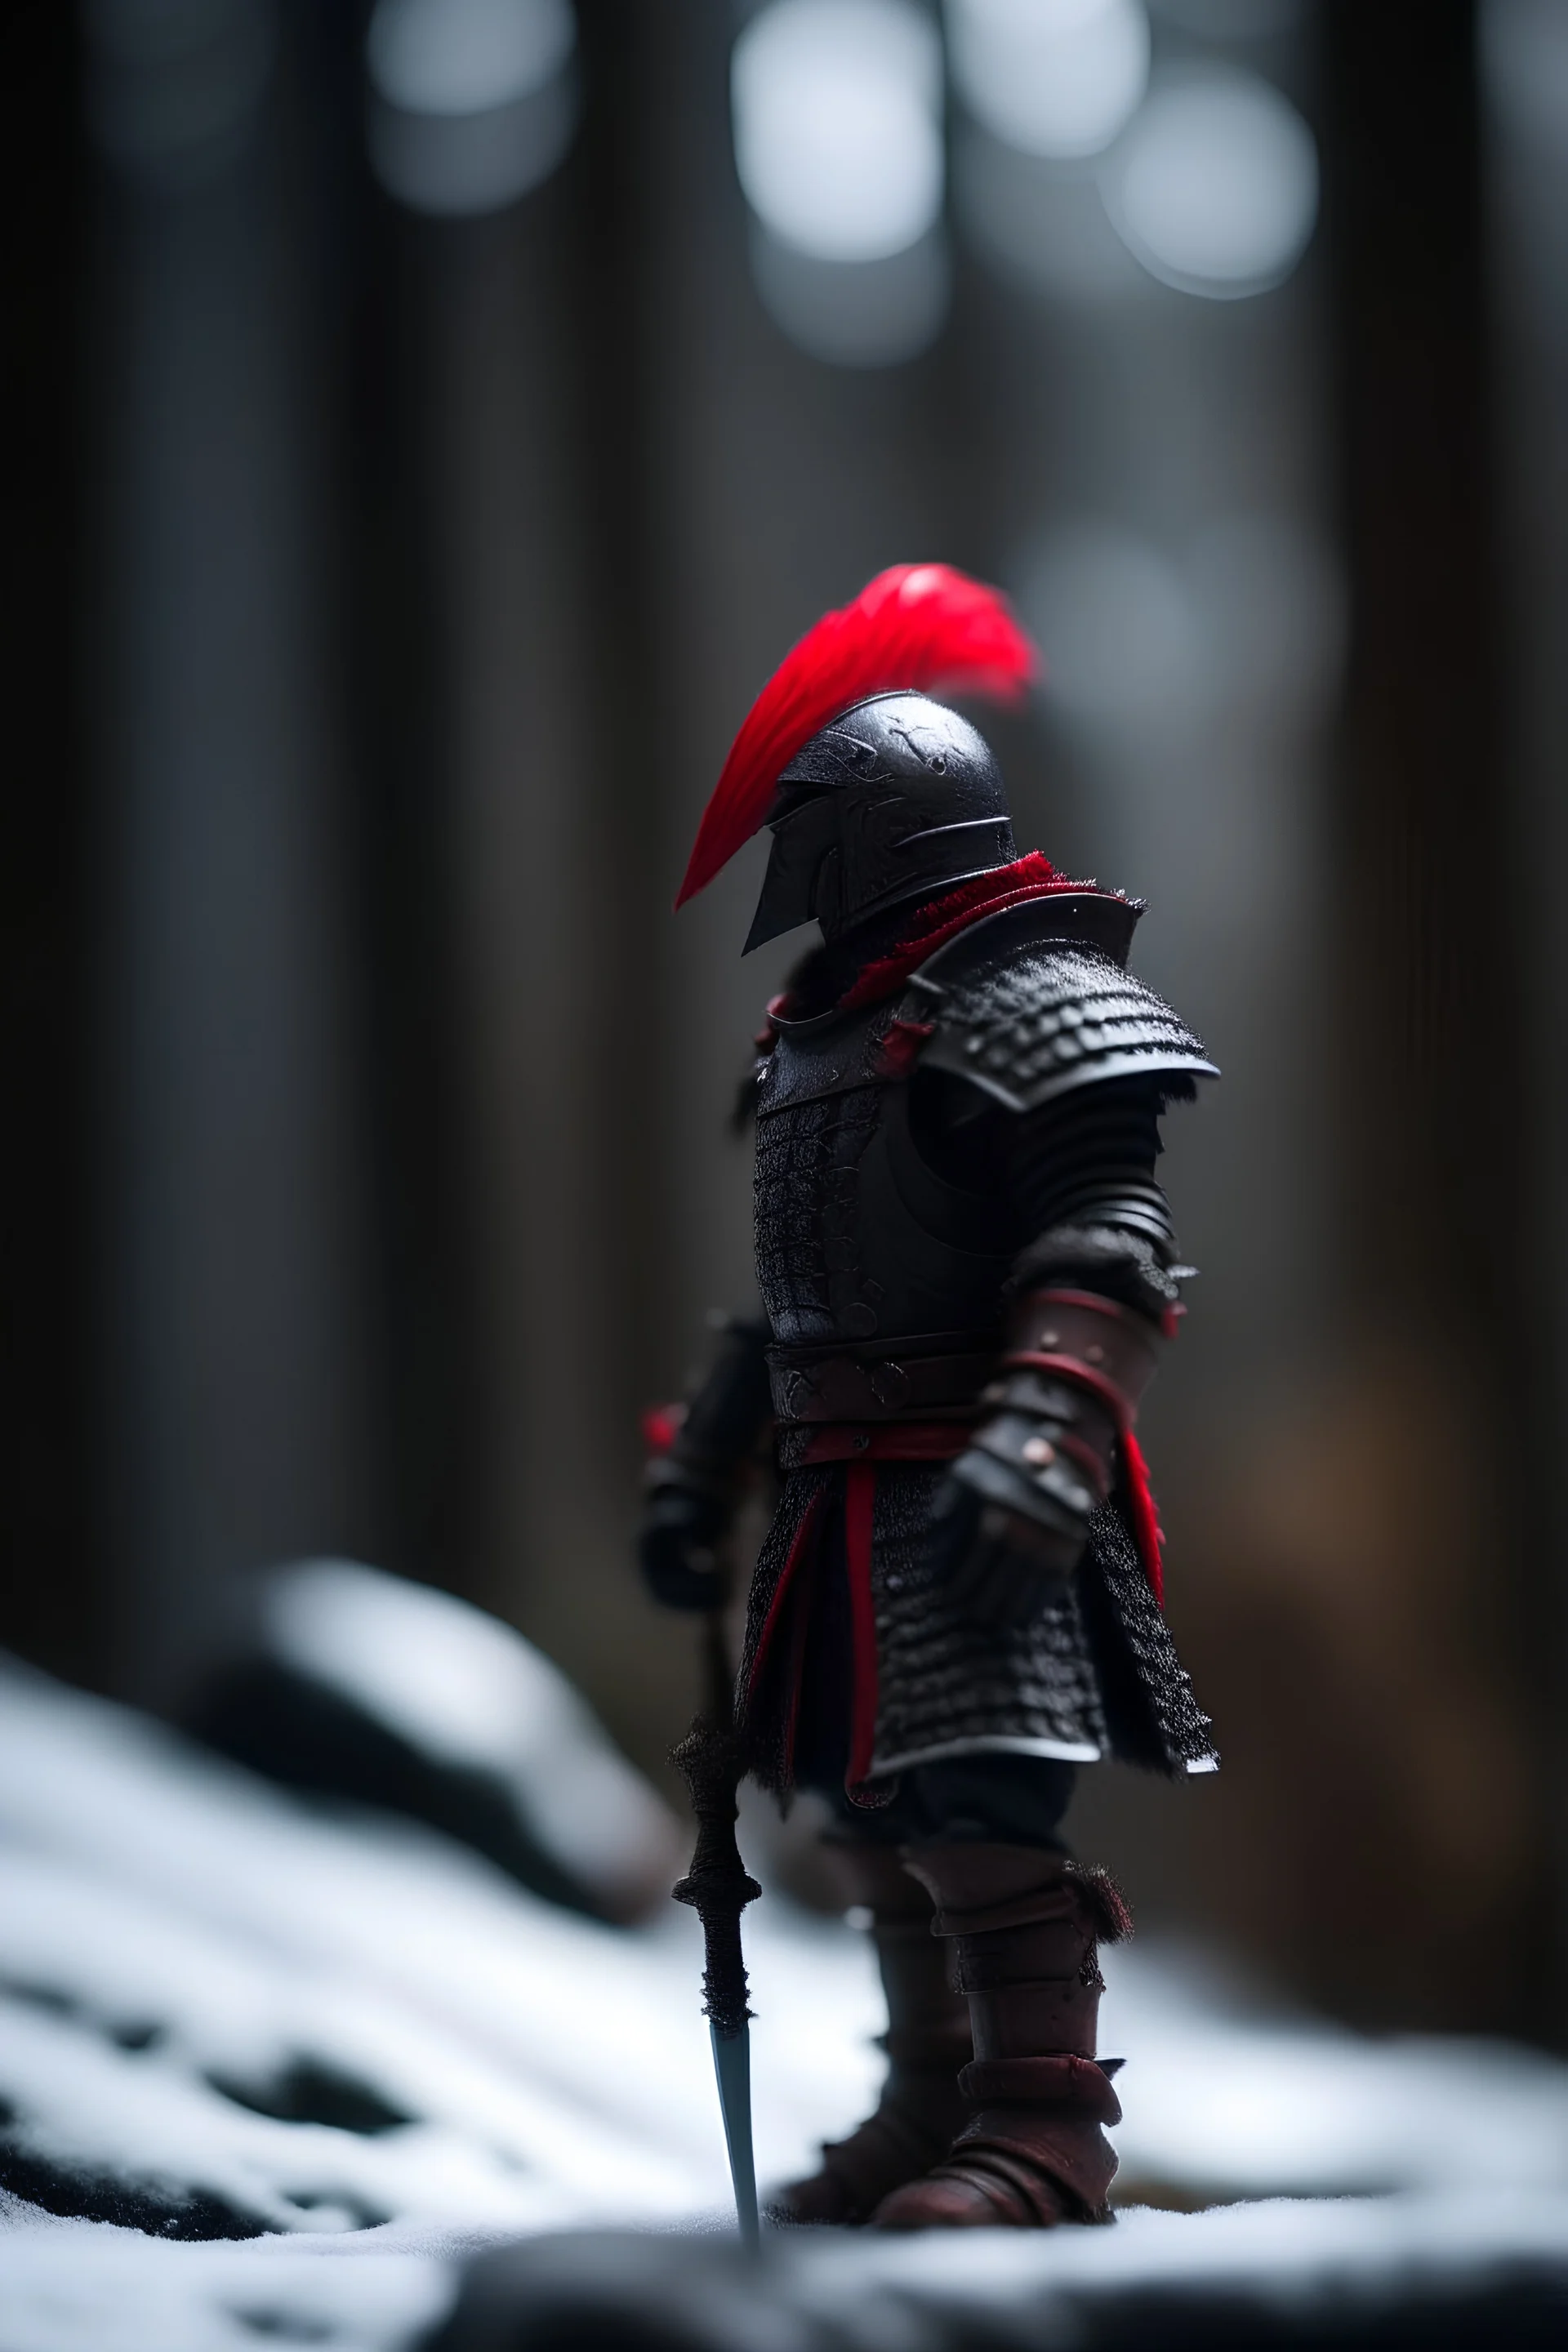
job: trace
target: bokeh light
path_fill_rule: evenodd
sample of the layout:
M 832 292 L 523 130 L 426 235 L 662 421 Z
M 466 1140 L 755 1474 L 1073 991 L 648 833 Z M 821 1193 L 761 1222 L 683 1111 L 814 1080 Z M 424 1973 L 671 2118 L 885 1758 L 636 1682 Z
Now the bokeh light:
M 940 215 L 944 184 L 941 129 L 941 54 L 933 26 L 904 0 L 777 0 L 745 27 L 732 52 L 731 86 L 736 165 L 747 202 L 772 236 L 823 261 L 870 262 L 902 252 L 928 235 Z
M 1104 169 L 1103 188 L 1110 216 L 1131 251 L 1156 278 L 1184 291 L 1222 299 L 1258 293 L 1281 282 L 1297 265 L 1310 237 L 1318 210 L 1319 173 L 1315 142 L 1303 119 L 1280 93 L 1257 77 L 1226 71 L 1184 78 L 1154 89 Z
M 569 0 L 377 0 L 366 37 L 366 62 L 371 86 L 369 142 L 376 173 L 391 193 L 416 210 L 440 215 L 470 215 L 497 210 L 519 199 L 550 174 L 569 147 L 576 119 L 575 21 Z
M 842 262 L 819 258 L 773 236 L 760 222 L 752 222 L 751 257 L 754 282 L 769 314 L 793 342 L 811 356 L 840 367 L 895 366 L 919 355 L 932 341 L 945 321 L 951 291 L 951 263 L 945 237 L 937 228 L 899 253 L 868 262 Z
M 763 306 L 791 341 L 816 358 L 842 366 L 890 366 L 912 358 L 936 336 L 947 313 L 951 273 L 942 218 L 944 188 L 942 55 L 933 24 L 905 0 L 776 0 L 744 27 L 731 61 L 732 126 L 737 173 L 750 207 L 752 276 Z
M 1150 24 L 1140 0 L 948 0 L 946 15 L 953 79 L 971 113 L 998 139 L 1029 154 L 1063 159 L 1092 156 L 1107 147 L 1133 113 L 1147 86 L 1150 54 Z
M 367 59 L 374 84 L 387 101 L 421 113 L 463 115 L 510 103 L 541 88 L 566 65 L 574 45 L 574 21 L 567 0 L 379 0 L 367 36 Z
M 1068 724 L 1099 740 L 1151 732 L 1157 737 L 1220 711 L 1260 706 L 1294 723 L 1310 723 L 1328 709 L 1341 673 L 1344 628 L 1343 593 L 1336 563 L 1320 538 L 1289 513 L 1242 509 L 1214 515 L 1184 544 L 1173 549 L 1104 517 L 1064 524 L 1043 537 L 1023 566 L 1020 600 L 1032 627 L 1051 650 L 1051 706 Z
M 1110 224 L 1095 179 L 1087 173 L 1070 173 L 1053 161 L 1025 153 L 973 122 L 963 124 L 955 143 L 952 170 L 955 209 L 976 249 L 1006 281 L 1048 301 L 1095 306 L 1147 297 L 1151 282 Z

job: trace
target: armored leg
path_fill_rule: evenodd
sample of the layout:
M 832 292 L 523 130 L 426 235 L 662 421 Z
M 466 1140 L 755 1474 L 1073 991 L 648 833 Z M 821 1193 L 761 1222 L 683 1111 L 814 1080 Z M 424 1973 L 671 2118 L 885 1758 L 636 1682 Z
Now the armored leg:
M 975 2056 L 960 2075 L 960 2087 L 973 2112 L 950 2149 L 923 2177 L 894 2189 L 872 2213 L 872 2226 L 893 2231 L 939 2227 L 1048 2227 L 1063 2221 L 1103 2222 L 1117 2160 L 1101 2127 L 1121 2115 L 1108 2074 L 1095 2060 L 1100 1978 L 1096 1949 L 1129 1932 L 1129 1915 L 1110 1881 L 1052 1852 L 1026 1846 L 975 1843 L 931 1845 L 906 1851 L 905 1863 L 935 1903 L 933 1933 L 952 1948 L 951 1974 L 968 2001 Z
M 818 2172 L 782 2191 L 777 2209 L 793 2221 L 843 2224 L 863 2222 L 889 2192 L 923 2174 L 941 2159 L 971 2115 L 958 2078 L 973 2053 L 968 2007 L 948 1983 L 945 1948 L 932 1933 L 933 1898 L 903 1867 L 897 1849 L 887 1844 L 847 1842 L 828 1847 L 847 1903 L 867 1906 L 888 2005 L 888 2072 L 877 2109 L 847 2140 L 826 2146 Z

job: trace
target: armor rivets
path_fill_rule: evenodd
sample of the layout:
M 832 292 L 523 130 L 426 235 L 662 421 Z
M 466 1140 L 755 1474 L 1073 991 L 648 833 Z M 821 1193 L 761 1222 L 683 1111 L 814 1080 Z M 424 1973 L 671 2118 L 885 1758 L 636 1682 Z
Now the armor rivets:
M 1056 1449 L 1049 1441 L 1042 1437 L 1036 1437 L 1027 1441 L 1022 1448 L 1023 1458 L 1035 1466 L 1045 1467 L 1056 1460 Z
M 1085 1349 L 1086 1360 L 1093 1364 L 1104 1361 L 1104 1349 L 1096 1342 L 1088 1346 Z
M 1044 1349 L 1055 1349 L 1059 1343 L 1059 1335 L 1055 1329 L 1043 1332 L 1040 1336 L 1040 1346 Z

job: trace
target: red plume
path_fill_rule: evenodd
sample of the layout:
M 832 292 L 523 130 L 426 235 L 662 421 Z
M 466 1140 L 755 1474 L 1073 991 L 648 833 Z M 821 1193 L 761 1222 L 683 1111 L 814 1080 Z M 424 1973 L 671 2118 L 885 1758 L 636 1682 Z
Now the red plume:
M 947 688 L 1016 699 L 1038 669 L 1035 652 L 998 593 L 942 564 L 899 565 L 879 573 L 849 605 L 828 613 L 795 645 L 756 700 L 742 725 L 703 814 L 677 906 L 701 890 L 764 821 L 779 775 L 798 751 L 826 725 L 861 700 L 883 691 Z

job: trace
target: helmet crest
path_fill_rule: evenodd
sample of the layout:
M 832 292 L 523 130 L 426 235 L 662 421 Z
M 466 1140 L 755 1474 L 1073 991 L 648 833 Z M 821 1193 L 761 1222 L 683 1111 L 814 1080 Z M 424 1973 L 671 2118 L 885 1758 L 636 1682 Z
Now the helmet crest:
M 778 780 L 795 754 L 833 719 L 865 698 L 896 689 L 968 691 L 1016 701 L 1037 672 L 1037 656 L 999 593 L 942 564 L 899 565 L 879 573 L 849 605 L 828 613 L 797 643 L 760 694 L 737 735 L 701 820 L 677 906 L 703 888 L 766 820 Z

